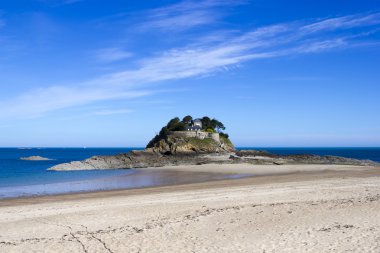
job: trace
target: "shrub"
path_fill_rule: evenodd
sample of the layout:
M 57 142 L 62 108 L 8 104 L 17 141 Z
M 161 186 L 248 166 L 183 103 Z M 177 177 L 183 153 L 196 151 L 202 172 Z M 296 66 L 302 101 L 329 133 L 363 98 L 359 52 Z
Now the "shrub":
M 220 136 L 225 138 L 228 139 L 229 137 L 230 136 L 226 133 L 221 132 L 220 135 Z

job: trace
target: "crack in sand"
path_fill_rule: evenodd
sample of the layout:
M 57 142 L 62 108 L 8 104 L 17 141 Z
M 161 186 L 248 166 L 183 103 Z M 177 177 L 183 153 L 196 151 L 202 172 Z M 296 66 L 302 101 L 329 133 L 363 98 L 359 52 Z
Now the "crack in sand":
M 103 246 L 107 252 L 112 253 L 114 252 L 108 247 L 104 241 L 94 235 L 96 233 L 90 232 L 88 231 L 88 227 L 83 225 L 79 225 L 82 226 L 84 229 L 85 227 L 86 233 L 86 235 L 88 235 L 92 238 L 96 240 L 103 245 Z
M 78 242 L 81 246 L 83 250 L 83 252 L 88 253 L 88 252 L 85 246 L 82 241 L 71 232 L 70 233 L 70 234 L 74 240 Z
M 45 218 L 39 218 L 37 219 L 32 219 L 36 222 L 42 223 L 43 224 L 56 226 L 65 228 L 70 230 L 69 235 L 78 243 L 79 243 L 83 250 L 83 252 L 88 253 L 87 248 L 86 250 L 86 245 L 76 236 L 74 235 L 81 231 L 77 231 L 73 233 L 73 229 L 72 227 L 68 225 L 64 225 L 57 223 L 53 223 L 49 220 Z M 39 242 L 43 240 L 48 241 L 53 241 L 58 239 L 52 238 L 32 238 L 33 240 L 37 240 Z M 69 234 L 64 234 L 59 241 L 65 241 L 68 235 Z M 22 239 L 19 244 L 20 244 L 31 239 L 26 239 Z M 70 239 L 67 240 L 71 241 Z
M 12 242 L 2 241 L 0 241 L 0 245 L 9 245 L 16 246 L 17 244 Z

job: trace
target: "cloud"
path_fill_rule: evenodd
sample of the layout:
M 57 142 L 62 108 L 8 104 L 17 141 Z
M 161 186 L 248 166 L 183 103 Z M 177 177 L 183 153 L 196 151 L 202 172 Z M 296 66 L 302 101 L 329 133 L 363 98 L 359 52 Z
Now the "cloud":
M 213 37 L 210 41 L 209 36 L 202 37 L 195 43 L 176 48 L 169 49 L 150 57 L 146 57 L 139 61 L 133 62 L 136 67 L 98 77 L 86 82 L 61 86 L 55 86 L 33 90 L 7 101 L 0 102 L 0 117 L 23 117 L 40 116 L 50 112 L 70 107 L 80 106 L 106 100 L 127 99 L 152 95 L 159 91 L 152 89 L 151 85 L 166 81 L 203 76 L 229 70 L 238 66 L 247 61 L 322 52 L 335 49 L 340 49 L 364 44 L 362 40 L 370 33 L 363 32 L 364 27 L 377 25 L 376 19 L 380 16 L 374 12 L 373 14 L 340 17 L 338 22 L 336 18 L 313 22 L 293 22 L 261 27 L 245 32 L 227 34 L 219 39 Z M 123 56 L 125 60 L 128 55 L 122 55 L 124 51 L 115 50 L 107 52 L 110 60 Z M 322 24 L 340 23 L 333 29 L 340 29 L 341 33 L 330 33 L 331 27 Z M 219 1 L 207 1 L 208 4 L 217 4 Z M 353 27 L 362 29 L 358 32 Z
M 149 95 L 151 92 L 142 90 L 137 91 L 122 89 L 115 87 L 110 88 L 103 86 L 98 86 L 83 84 L 81 84 L 76 87 L 70 86 L 67 87 L 63 86 L 55 86 L 33 90 L 25 93 L 9 101 L 0 103 L 0 108 L 3 108 L 0 112 L 0 117 L 7 118 L 32 118 L 39 117 L 48 113 L 62 109 L 79 106 L 90 104 L 94 102 L 116 99 L 129 99 Z
M 297 51 L 294 53 L 316 53 L 322 51 L 324 51 L 335 48 L 340 48 L 350 44 L 350 43 L 343 38 L 337 38 L 335 39 L 327 40 L 311 42 L 311 43 L 305 45 L 301 45 L 301 46 L 296 48 L 292 51 Z
M 174 30 L 185 30 L 204 25 L 210 25 L 225 15 L 218 9 L 225 7 L 233 6 L 242 4 L 245 2 L 237 0 L 233 1 L 229 0 L 224 1 L 214 0 L 205 0 L 203 1 L 183 1 L 179 3 L 151 10 L 149 10 L 144 16 L 146 20 L 137 26 L 142 30 L 151 29 Z
M 370 14 L 363 14 L 351 15 L 342 17 L 332 18 L 320 21 L 303 27 L 303 31 L 309 32 L 330 31 L 340 29 L 347 29 L 356 27 L 369 26 L 380 24 L 380 13 L 374 13 Z
M 124 50 L 120 48 L 114 47 L 110 47 L 112 48 L 106 48 L 98 50 L 98 52 L 96 52 L 96 56 L 95 56 L 99 61 L 104 62 L 112 62 L 121 60 L 132 57 L 133 55 L 132 53 Z

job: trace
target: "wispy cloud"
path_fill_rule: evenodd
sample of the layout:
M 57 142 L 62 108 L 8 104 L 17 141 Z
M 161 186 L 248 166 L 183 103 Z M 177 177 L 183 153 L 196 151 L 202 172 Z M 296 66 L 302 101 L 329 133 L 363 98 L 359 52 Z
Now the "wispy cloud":
M 134 55 L 130 52 L 126 51 L 121 48 L 115 47 L 109 47 L 111 48 L 106 48 L 98 50 L 95 55 L 96 59 L 102 62 L 112 62 L 121 60 L 132 57 Z
M 116 99 L 130 99 L 149 95 L 150 91 L 121 89 L 116 87 L 96 86 L 93 81 L 91 86 L 86 83 L 80 84 L 76 87 L 72 86 L 56 86 L 45 88 L 41 88 L 36 90 L 32 90 L 13 99 L 12 100 L 0 102 L 0 118 L 32 118 L 39 117 L 48 113 L 62 109 L 90 104 L 94 102 Z
M 220 10 L 221 7 L 235 6 L 244 3 L 243 1 L 235 0 L 236 1 L 228 0 L 223 1 L 215 0 L 193 1 L 186 0 L 179 3 L 164 7 L 151 10 L 146 13 L 145 17 L 146 21 L 138 25 L 139 28 L 144 30 L 147 29 L 179 30 L 184 30 L 205 25 L 209 25 L 215 22 L 225 15 Z
M 342 17 L 332 18 L 320 21 L 303 27 L 303 31 L 311 32 L 328 31 L 340 29 L 345 29 L 357 27 L 368 26 L 380 24 L 380 13 L 374 13 L 370 14 L 363 14 L 351 15 Z
M 335 49 L 341 49 L 363 43 L 367 33 L 363 32 L 366 27 L 371 26 L 367 29 L 377 29 L 376 24 L 380 24 L 380 17 L 378 13 L 364 15 L 355 15 L 323 20 L 308 23 L 300 21 L 256 28 L 250 31 L 229 34 L 221 40 L 215 39 L 209 40 L 207 36 L 200 38 L 198 42 L 178 48 L 169 49 L 150 57 L 134 62 L 135 68 L 108 74 L 83 83 L 51 87 L 32 90 L 8 101 L 0 101 L 0 117 L 11 116 L 37 116 L 64 108 L 83 105 L 106 100 L 125 99 L 152 95 L 156 90 L 148 89 L 149 85 L 162 81 L 181 79 L 213 74 L 222 71 L 227 71 L 247 61 L 322 52 Z M 332 26 L 342 31 L 338 33 L 329 33 Z M 362 27 L 360 34 L 352 27 Z M 217 4 L 219 1 L 208 1 L 209 4 Z M 320 25 L 324 22 L 330 26 Z

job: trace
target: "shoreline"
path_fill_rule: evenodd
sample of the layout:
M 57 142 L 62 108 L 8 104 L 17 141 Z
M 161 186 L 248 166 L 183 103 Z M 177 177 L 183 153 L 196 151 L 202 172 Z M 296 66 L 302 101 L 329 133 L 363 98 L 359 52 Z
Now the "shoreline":
M 64 195 L 81 194 L 102 192 L 117 191 L 163 187 L 168 186 L 183 185 L 224 180 L 229 180 L 255 176 L 250 174 L 234 173 L 225 173 L 194 171 L 188 171 L 156 168 L 152 169 L 145 168 L 143 169 L 130 169 L 131 173 L 114 176 L 109 176 L 88 180 L 81 180 L 44 184 L 30 185 L 11 187 L 11 186 L 0 188 L 0 201 L 16 199 L 35 199 L 40 197 L 59 196 Z M 127 173 L 130 170 L 126 169 Z
M 333 179 L 351 177 L 363 178 L 380 176 L 380 167 L 368 166 L 334 165 L 297 165 L 300 167 L 310 167 L 309 169 L 299 170 L 288 170 L 297 166 L 292 165 L 282 166 L 261 165 L 261 166 L 254 165 L 260 169 L 253 172 L 250 169 L 253 165 L 243 164 L 235 164 L 226 169 L 220 167 L 228 167 L 227 165 L 213 164 L 206 164 L 204 165 L 197 165 L 175 166 L 156 167 L 137 169 L 138 172 L 149 171 L 169 171 L 183 173 L 187 172 L 216 173 L 225 174 L 244 175 L 240 178 L 216 179 L 207 181 L 183 183 L 181 184 L 175 184 L 141 187 L 86 191 L 65 193 L 42 195 L 13 197 L 0 199 L 0 207 L 18 205 L 51 202 L 58 202 L 68 200 L 75 200 L 99 198 L 110 198 L 118 196 L 143 195 L 154 193 L 184 191 L 198 189 L 207 189 L 222 188 L 227 186 L 258 185 L 277 183 L 303 181 L 310 181 L 324 179 Z M 263 171 L 263 169 L 272 168 L 272 170 Z
M 277 252 L 280 248 L 282 252 L 379 252 L 380 216 L 380 167 L 326 166 L 313 169 L 308 167 L 301 171 L 293 169 L 286 174 L 277 173 L 246 178 L 204 182 L 202 183 L 123 190 L 71 194 L 7 200 L 0 200 L 0 251 L 5 252 L 187 252 Z M 232 170 L 219 165 L 206 165 L 195 168 L 182 167 L 182 170 L 222 170 L 226 173 Z M 255 167 L 258 169 L 264 170 L 265 166 Z M 243 173 L 248 168 L 240 168 Z M 167 170 L 174 170 L 179 168 L 167 168 Z
M 276 252 L 281 248 L 281 252 L 379 252 L 380 216 L 380 167 L 352 167 L 347 169 L 292 172 L 287 174 L 276 174 L 239 179 L 215 181 L 193 184 L 105 192 L 85 193 L 0 201 L 0 251 L 5 252 L 160 252 Z

